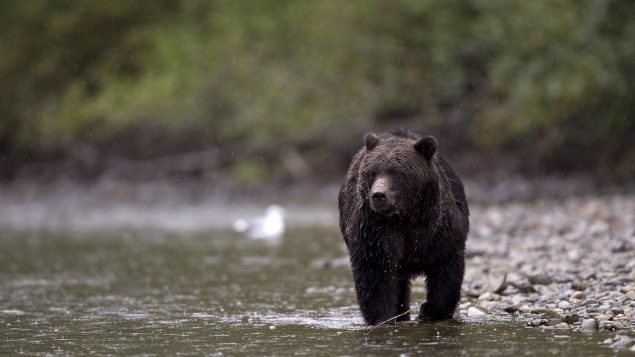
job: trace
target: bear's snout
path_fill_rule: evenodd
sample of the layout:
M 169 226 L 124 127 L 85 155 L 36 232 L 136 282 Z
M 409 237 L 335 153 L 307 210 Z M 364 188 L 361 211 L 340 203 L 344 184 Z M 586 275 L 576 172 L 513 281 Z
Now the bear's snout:
M 370 200 L 371 208 L 376 212 L 384 214 L 391 215 L 395 213 L 394 201 L 393 196 L 390 189 L 390 182 L 388 178 L 384 177 L 378 177 L 373 183 L 371 187 L 369 196 Z
M 373 192 L 372 193 L 372 198 L 374 203 L 377 204 L 384 204 L 386 200 L 386 193 L 385 189 L 381 188 L 380 188 Z

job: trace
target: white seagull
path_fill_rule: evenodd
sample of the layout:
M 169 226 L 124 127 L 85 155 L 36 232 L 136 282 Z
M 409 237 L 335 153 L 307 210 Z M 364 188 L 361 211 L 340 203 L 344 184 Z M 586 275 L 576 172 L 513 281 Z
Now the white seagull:
M 271 205 L 266 208 L 264 216 L 247 219 L 238 219 L 234 221 L 233 226 L 236 231 L 244 234 L 248 237 L 255 240 L 264 240 L 272 242 L 275 242 L 279 240 L 283 234 L 285 229 L 284 216 L 284 209 L 277 205 Z

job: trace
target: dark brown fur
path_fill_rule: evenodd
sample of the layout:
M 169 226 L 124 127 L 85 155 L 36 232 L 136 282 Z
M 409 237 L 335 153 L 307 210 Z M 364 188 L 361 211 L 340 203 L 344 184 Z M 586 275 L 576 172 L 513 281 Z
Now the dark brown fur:
M 469 229 L 469 211 L 461 180 L 449 164 L 436 149 L 436 140 L 431 137 L 420 137 L 407 131 L 400 130 L 378 136 L 367 134 L 364 139 L 364 147 L 354 156 L 339 194 L 340 228 L 349 251 L 358 302 L 365 322 L 374 325 L 409 310 L 410 283 L 417 275 L 426 274 L 427 300 L 421 307 L 419 318 L 425 320 L 450 318 L 459 302 L 464 270 L 465 243 Z M 372 186 L 378 178 L 382 178 L 381 185 Z M 410 316 L 406 315 L 399 320 L 407 320 Z

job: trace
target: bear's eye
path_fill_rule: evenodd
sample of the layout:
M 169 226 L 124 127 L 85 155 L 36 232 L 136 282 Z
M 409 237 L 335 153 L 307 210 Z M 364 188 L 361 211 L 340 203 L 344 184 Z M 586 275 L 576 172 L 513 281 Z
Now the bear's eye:
M 404 174 L 400 171 L 392 169 L 387 172 L 387 175 L 393 178 L 394 181 L 400 182 L 406 180 L 406 178 Z

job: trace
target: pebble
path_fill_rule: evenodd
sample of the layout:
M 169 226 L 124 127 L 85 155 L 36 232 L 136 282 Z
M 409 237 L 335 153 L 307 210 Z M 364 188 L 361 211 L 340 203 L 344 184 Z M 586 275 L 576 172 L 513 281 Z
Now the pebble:
M 577 291 L 572 294 L 571 294 L 570 298 L 573 299 L 578 300 L 582 300 L 586 298 L 586 294 L 584 292 L 580 291 Z
M 565 323 L 567 322 L 563 322 L 554 326 L 557 329 L 570 329 L 569 324 Z
M 627 336 L 620 336 L 620 339 L 610 345 L 611 348 L 616 349 L 630 348 L 634 343 L 633 339 Z
M 599 197 L 577 197 L 536 202 L 513 202 L 475 207 L 472 220 L 473 224 L 467 250 L 480 253 L 469 259 L 465 280 L 472 293 L 461 301 L 461 312 L 470 316 L 479 315 L 507 316 L 514 313 L 515 318 L 522 319 L 530 326 L 554 330 L 558 328 L 587 331 L 604 330 L 616 330 L 618 338 L 606 341 L 606 345 L 623 344 L 630 349 L 633 344 L 621 337 L 634 338 L 635 317 L 635 201 L 629 195 L 610 195 Z M 505 286 L 501 286 L 502 275 L 506 273 Z M 494 293 L 500 285 L 504 294 Z
M 598 326 L 598 322 L 594 319 L 593 318 L 589 318 L 589 319 L 584 320 L 581 325 L 580 329 L 584 331 L 593 331 L 597 330 Z
M 587 298 L 579 305 L 584 306 L 596 305 L 600 303 L 595 299 L 591 298 Z
M 599 329 L 604 330 L 613 330 L 614 328 L 614 324 L 610 321 L 603 321 L 599 323 Z
M 531 326 L 536 327 L 540 326 L 547 325 L 547 320 L 545 319 L 536 319 L 528 321 L 528 325 Z
M 610 311 L 615 315 L 617 315 L 624 314 L 624 310 L 622 309 L 616 308 L 612 308 Z
M 539 314 L 544 313 L 546 312 L 551 310 L 550 309 L 541 307 L 532 307 L 525 305 L 520 308 L 521 313 L 522 312 L 535 314 Z
M 472 306 L 468 308 L 467 312 L 467 316 L 470 317 L 477 317 L 486 316 L 487 314 L 487 312 L 482 309 Z
M 481 294 L 478 298 L 478 300 L 491 301 L 499 301 L 501 298 L 502 297 L 498 294 L 490 292 L 485 292 L 487 293 Z
M 597 279 L 597 274 L 594 272 L 587 272 L 587 273 L 582 276 L 582 277 L 584 280 Z M 586 289 L 582 289 L 580 290 L 584 290 Z
M 546 312 L 540 315 L 541 318 L 547 318 L 545 319 L 552 318 L 562 318 L 563 314 L 563 311 L 558 309 L 554 309 Z
M 519 307 L 516 305 L 509 305 L 505 307 L 502 310 L 508 313 L 514 313 L 519 311 Z
M 605 322 L 605 321 L 609 321 L 610 318 L 608 316 L 604 315 L 600 315 L 596 317 L 595 318 L 597 322 L 598 320 L 598 323 Z
M 614 253 L 619 253 L 626 252 L 632 249 L 631 245 L 628 243 L 624 241 L 620 241 L 622 242 L 615 242 L 612 246 L 611 248 Z
M 616 329 L 630 329 L 628 322 L 621 320 L 614 320 L 613 323 L 613 327 Z
M 587 289 L 588 287 L 587 285 L 579 281 L 575 281 L 571 283 L 571 288 L 579 291 L 583 291 Z
M 519 305 L 521 305 L 528 300 L 526 296 L 522 295 L 515 295 L 511 297 L 511 301 L 513 305 L 521 306 Z
M 556 326 L 562 323 L 564 321 L 558 318 L 553 318 L 548 320 L 548 325 L 551 326 Z
M 552 279 L 548 276 L 545 274 L 538 274 L 534 275 L 530 275 L 528 278 L 529 283 L 535 285 L 548 285 L 552 283 Z
M 580 316 L 579 315 L 574 313 L 575 314 L 567 314 L 562 317 L 563 321 L 570 324 L 574 323 L 580 320 Z

